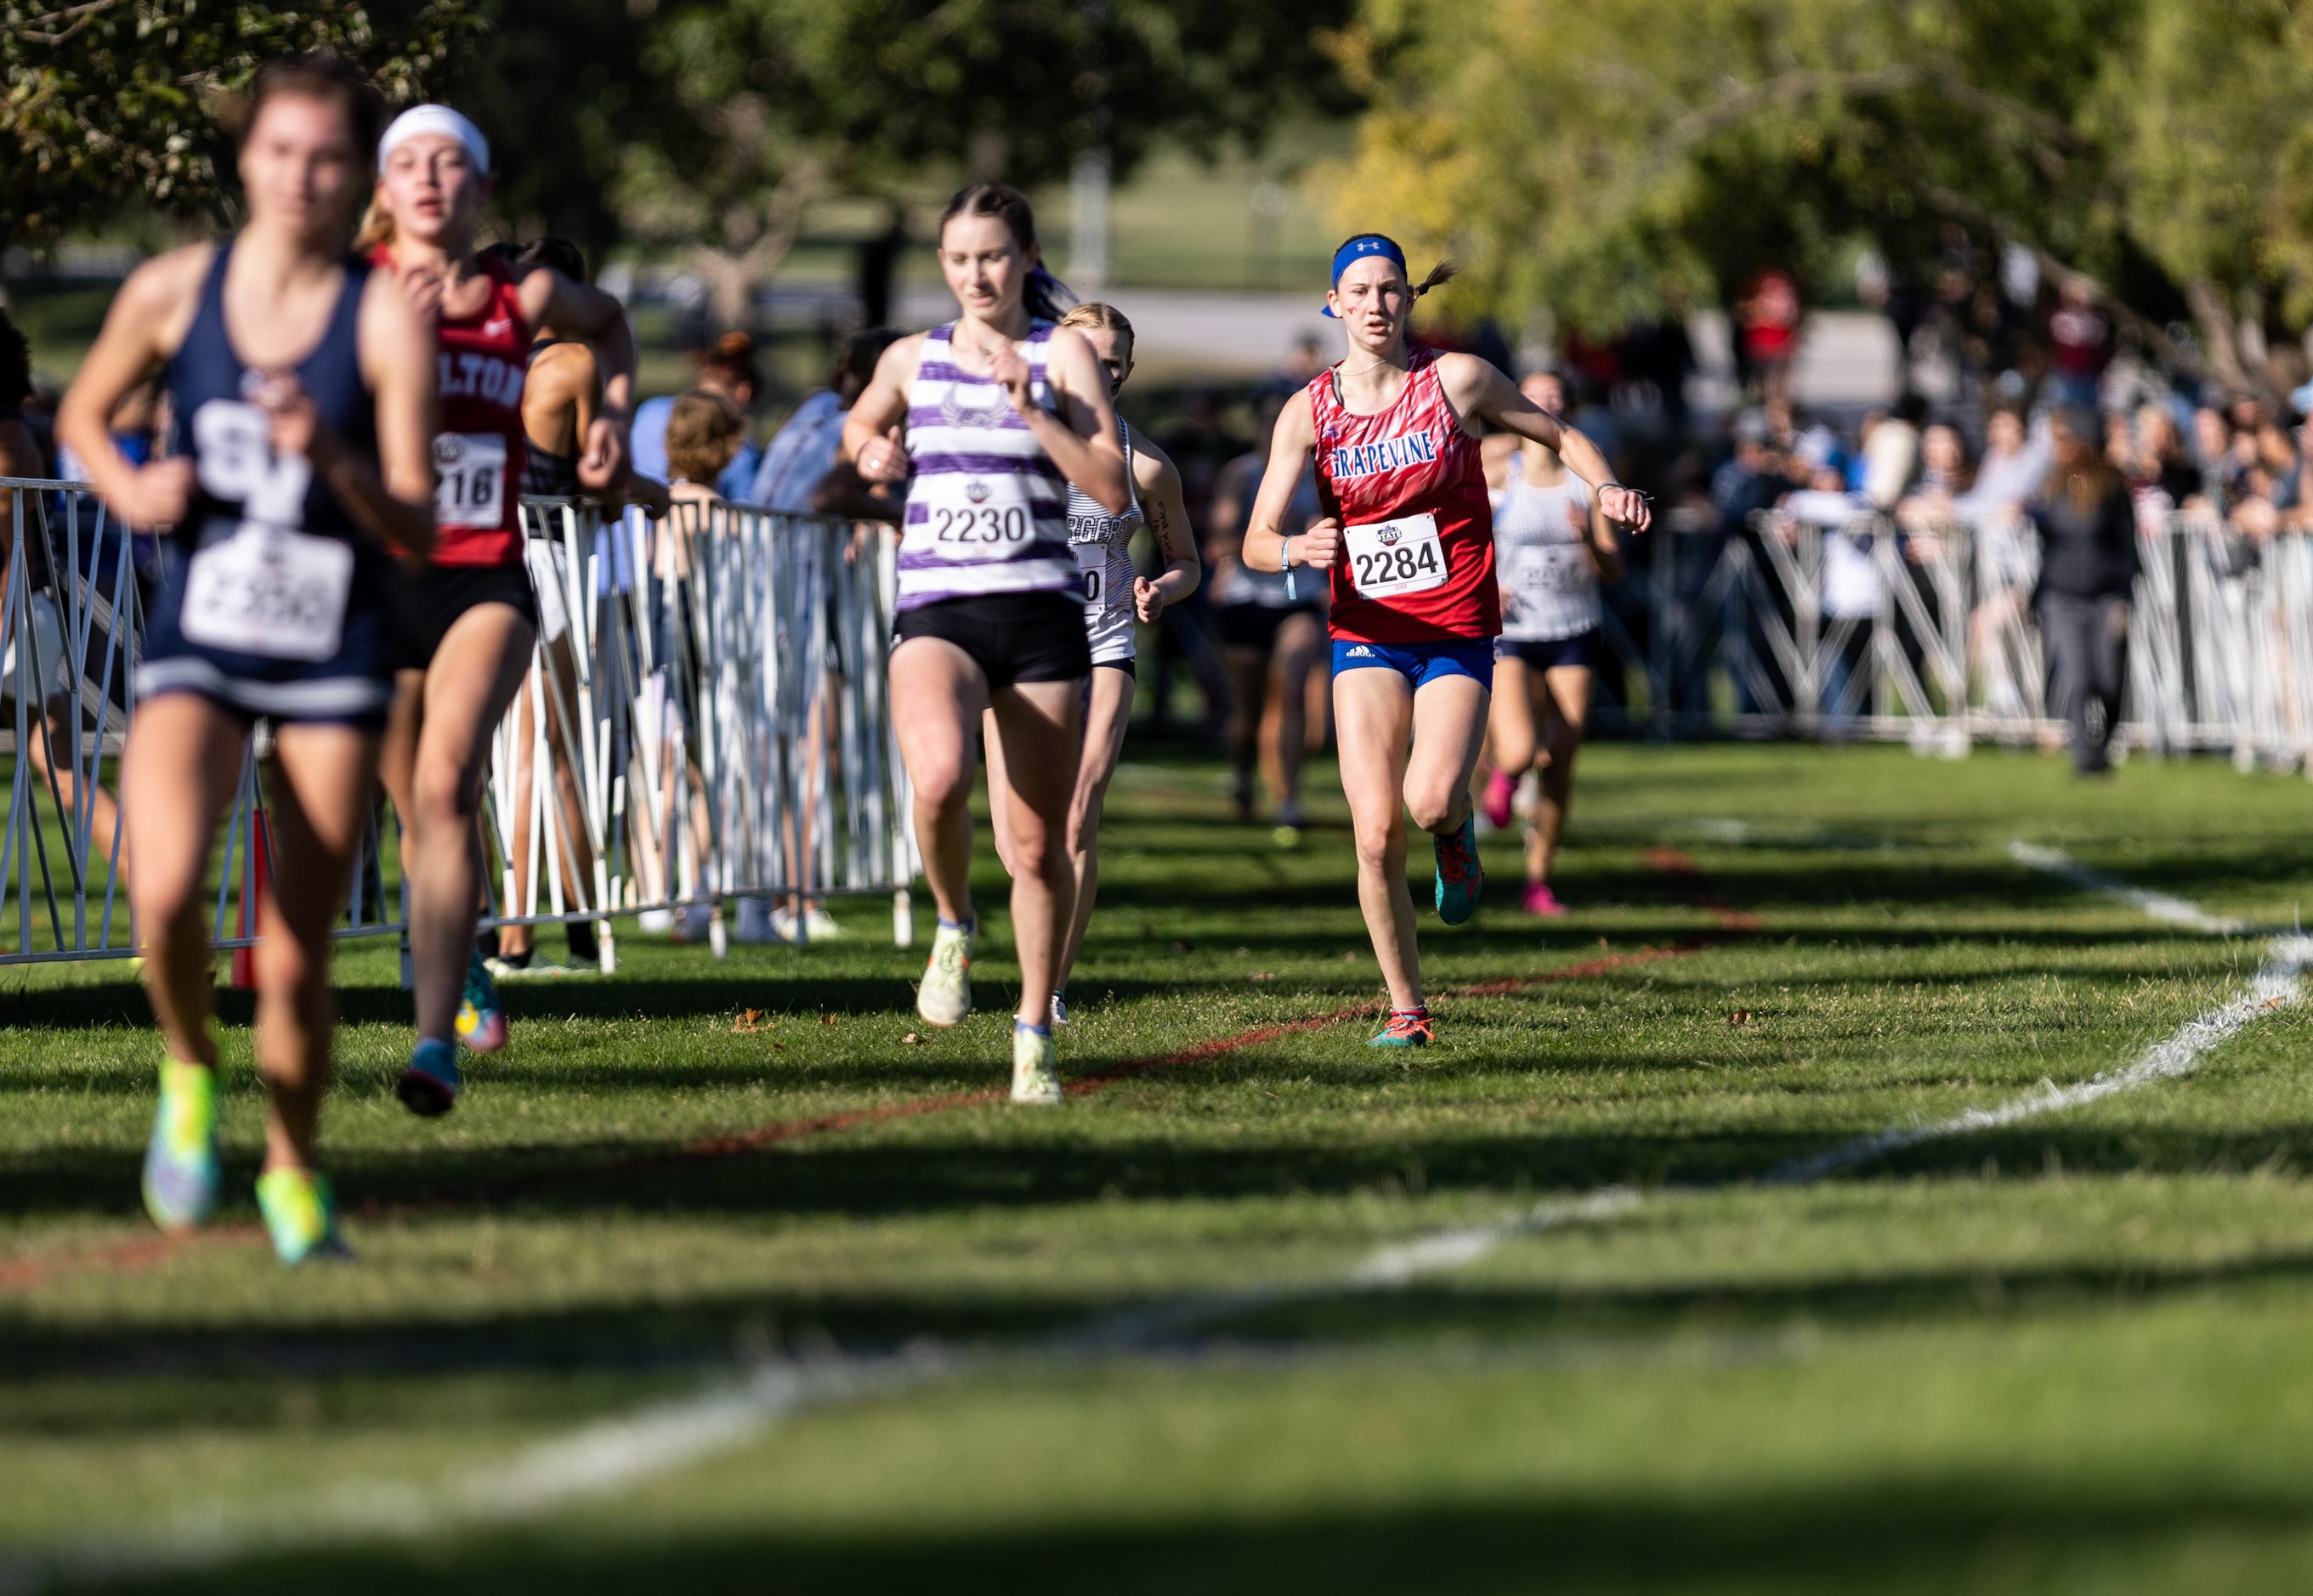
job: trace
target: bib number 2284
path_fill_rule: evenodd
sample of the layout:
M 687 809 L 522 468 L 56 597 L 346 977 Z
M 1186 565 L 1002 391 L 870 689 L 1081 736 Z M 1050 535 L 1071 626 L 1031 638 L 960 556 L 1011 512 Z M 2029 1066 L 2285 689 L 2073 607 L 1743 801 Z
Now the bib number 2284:
M 1386 522 L 1350 526 L 1343 531 L 1352 583 L 1361 597 L 1376 599 L 1429 591 L 1445 584 L 1447 570 L 1434 516 L 1424 513 Z

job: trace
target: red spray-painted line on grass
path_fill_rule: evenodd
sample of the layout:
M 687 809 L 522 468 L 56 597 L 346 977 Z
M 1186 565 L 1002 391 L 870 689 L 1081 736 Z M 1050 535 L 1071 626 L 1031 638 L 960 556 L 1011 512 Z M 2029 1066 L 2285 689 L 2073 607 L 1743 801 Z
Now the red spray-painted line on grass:
M 494 1184 L 480 1193 L 361 1208 L 364 1218 L 400 1216 L 443 1210 L 559 1186 L 614 1179 L 753 1153 L 772 1146 L 939 1113 L 1002 1103 L 1009 1094 L 999 1088 L 923 1097 L 836 1113 L 775 1122 L 743 1132 L 703 1138 L 668 1150 L 576 1171 L 554 1171 Z M 1690 900 L 1715 916 L 1718 928 L 1667 946 L 1613 953 L 1534 975 L 1508 978 L 1454 989 L 1447 997 L 1488 997 L 1596 977 L 1614 970 L 1690 956 L 1762 929 L 1758 916 L 1724 904 L 1687 855 L 1673 847 L 1655 847 L 1648 855 L 1654 869 L 1686 881 Z M 137 1273 L 171 1260 L 195 1246 L 251 1241 L 262 1233 L 256 1227 L 235 1226 L 184 1236 L 156 1236 L 53 1258 L 0 1261 L 0 1291 L 27 1291 L 65 1275 Z M 1161 1070 L 1206 1063 L 1241 1050 L 1379 1013 L 1382 1003 L 1372 999 L 1302 1019 L 1260 1026 L 1165 1054 L 1127 1060 L 1077 1077 L 1065 1086 L 1069 1096 L 1086 1096 L 1119 1082 Z

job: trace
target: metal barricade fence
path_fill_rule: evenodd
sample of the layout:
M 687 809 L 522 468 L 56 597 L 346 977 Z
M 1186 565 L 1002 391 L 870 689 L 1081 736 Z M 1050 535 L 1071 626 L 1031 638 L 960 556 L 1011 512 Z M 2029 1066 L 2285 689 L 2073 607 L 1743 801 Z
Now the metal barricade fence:
M 495 732 L 482 824 L 494 909 L 484 925 L 598 921 L 603 969 L 616 961 L 608 916 L 646 910 L 702 919 L 718 953 L 725 943 L 722 906 L 737 898 L 892 896 L 895 939 L 910 940 L 910 882 L 917 870 L 907 785 L 890 722 L 884 670 L 896 572 L 893 530 L 723 504 L 683 506 L 655 526 L 636 511 L 611 519 L 574 500 L 525 500 L 525 555 L 540 610 L 539 642 L 513 706 Z M 120 522 L 84 485 L 0 478 L 8 561 L 0 604 L 0 752 L 9 757 L 9 814 L 0 846 L 0 964 L 133 956 L 114 791 L 146 604 L 158 583 L 162 545 Z M 267 854 L 261 735 L 246 757 L 218 858 L 212 937 L 222 951 L 249 948 Z M 389 900 L 382 844 L 391 811 L 381 797 L 356 860 L 340 938 L 400 934 L 404 904 Z
M 1736 531 L 1710 531 L 1666 518 L 1606 599 L 1602 668 L 1614 680 L 1596 721 L 1659 737 L 1719 735 L 1909 741 L 1918 750 L 1957 756 L 1977 741 L 2051 745 L 2063 736 L 2031 601 L 2040 555 L 2027 522 L 1897 524 L 1886 516 L 1862 513 L 1832 527 L 1765 513 Z M 2257 543 L 2206 517 L 2168 512 L 2142 515 L 2120 741 L 2149 753 L 2227 752 L 2240 767 L 2313 768 L 2313 539 L 2287 535 Z

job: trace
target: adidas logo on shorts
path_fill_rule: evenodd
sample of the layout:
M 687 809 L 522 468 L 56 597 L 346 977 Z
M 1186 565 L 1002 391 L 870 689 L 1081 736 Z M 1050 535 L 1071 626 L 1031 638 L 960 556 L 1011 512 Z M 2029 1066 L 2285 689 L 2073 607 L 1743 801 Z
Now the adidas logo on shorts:
M 1346 658 L 1372 658 L 1378 657 L 1373 649 L 1367 645 L 1359 644 L 1346 651 Z

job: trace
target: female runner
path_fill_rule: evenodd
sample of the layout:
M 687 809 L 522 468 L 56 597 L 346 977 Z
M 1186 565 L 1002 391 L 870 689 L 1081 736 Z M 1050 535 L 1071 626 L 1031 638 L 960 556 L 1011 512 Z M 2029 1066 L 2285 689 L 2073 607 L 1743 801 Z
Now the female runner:
M 476 256 L 472 232 L 489 191 L 488 143 L 471 121 L 449 107 L 425 104 L 400 113 L 380 141 L 377 188 L 363 239 L 438 334 L 442 418 L 433 448 L 440 541 L 430 564 L 408 580 L 402 662 L 381 770 L 401 820 L 401 862 L 409 893 L 418 1041 L 396 1092 L 415 1114 L 447 1113 L 462 1086 L 455 1041 L 483 1053 L 504 1046 L 507 1030 L 495 985 L 476 948 L 475 920 L 483 884 L 477 819 L 490 737 L 527 669 L 538 628 L 538 609 L 525 559 L 518 488 L 526 472 L 523 401 L 532 329 L 544 324 L 594 344 L 603 375 L 603 395 L 586 432 L 576 478 L 588 490 L 609 490 L 622 478 L 636 347 L 619 302 L 542 264 L 523 270 Z
M 937 259 L 962 311 L 957 321 L 893 343 L 846 422 L 841 454 L 867 481 L 908 482 L 890 681 L 893 717 L 914 795 L 914 826 L 940 917 L 917 1006 L 928 1024 L 954 1026 L 971 1011 L 969 965 L 976 925 L 969 882 L 974 732 L 983 710 L 992 710 L 1006 773 L 1005 819 L 1022 994 L 1014 1032 L 1012 1096 L 1015 1102 L 1056 1104 L 1061 1100 L 1049 1013 L 1075 904 L 1066 828 L 1080 766 L 1084 694 L 1092 662 L 1084 621 L 1085 582 L 1069 546 L 1065 488 L 1077 486 L 1106 514 L 1124 514 L 1133 499 L 1105 376 L 1082 333 L 1060 328 L 1028 203 L 1010 188 L 981 182 L 954 195 L 940 220 Z
M 1420 978 L 1401 810 L 1434 836 L 1437 909 L 1447 924 L 1461 924 L 1475 911 L 1482 886 L 1467 788 L 1486 727 L 1495 637 L 1501 628 L 1490 513 L 1473 423 L 1483 422 L 1558 452 L 1613 521 L 1643 528 L 1649 516 L 1642 498 L 1616 483 L 1590 441 L 1527 399 L 1495 366 L 1473 355 L 1410 349 L 1406 333 L 1414 298 L 1452 275 L 1445 265 L 1412 285 L 1401 247 L 1384 235 L 1358 234 L 1336 250 L 1325 312 L 1346 325 L 1349 355 L 1288 401 L 1273 434 L 1271 457 L 1245 536 L 1243 558 L 1254 569 L 1329 573 L 1335 703 L 1342 778 L 1357 839 L 1360 905 L 1387 985 L 1392 1013 L 1373 1046 L 1424 1047 L 1433 1037 Z M 1297 478 L 1314 452 L 1327 514 L 1297 536 L 1281 531 Z
M 1602 613 L 1598 583 L 1621 580 L 1623 562 L 1611 525 L 1555 452 L 1505 433 L 1485 439 L 1484 457 L 1491 486 L 1498 566 L 1505 608 L 1503 635 L 1495 645 L 1496 692 L 1492 695 L 1489 732 L 1495 767 L 1487 785 L 1488 817 L 1498 829 L 1508 825 L 1515 786 L 1528 769 L 1538 769 L 1540 800 L 1526 833 L 1525 908 L 1536 916 L 1559 916 L 1566 912 L 1547 883 L 1570 804 L 1575 759 L 1583 738 Z M 1563 409 L 1564 391 L 1556 375 L 1539 372 L 1524 379 L 1519 390 L 1535 407 L 1552 415 Z
M 435 373 L 430 332 L 391 280 L 347 255 L 383 112 L 375 92 L 334 58 L 309 57 L 268 65 L 254 83 L 238 158 L 248 221 L 224 243 L 181 248 L 139 267 L 124 285 L 58 416 L 58 431 L 113 508 L 136 526 L 173 527 L 148 625 L 122 779 L 132 905 L 145 958 L 145 978 L 167 1052 L 143 1183 L 146 1208 L 165 1230 L 193 1228 L 214 1211 L 220 1178 L 204 885 L 215 830 L 235 790 L 253 718 L 275 726 L 268 811 L 273 858 L 259 913 L 256 1057 L 268 1088 L 267 1149 L 256 1196 L 278 1257 L 290 1264 L 339 1246 L 330 1187 L 312 1166 L 318 1114 L 330 1072 L 334 1013 L 329 978 L 330 934 L 366 816 L 395 662 L 389 543 L 422 557 L 434 542 L 430 459 Z M 141 469 L 126 460 L 106 425 L 119 399 L 157 364 L 164 364 L 179 448 Z
M 1082 758 L 1068 823 L 1068 848 L 1076 881 L 1076 899 L 1050 1005 L 1052 1024 L 1069 1024 L 1064 992 L 1094 908 L 1097 881 L 1097 843 L 1106 790 L 1116 768 L 1135 694 L 1135 624 L 1155 624 L 1165 608 L 1191 595 L 1200 582 L 1202 569 L 1187 517 L 1180 475 L 1168 457 L 1120 418 L 1118 434 L 1127 460 L 1131 500 L 1123 514 L 1111 514 L 1073 485 L 1068 495 L 1069 539 L 1087 586 L 1084 617 L 1092 662 L 1084 724 Z M 1123 313 L 1104 303 L 1088 303 L 1073 307 L 1057 324 L 1083 333 L 1106 374 L 1112 401 L 1133 370 L 1133 331 Z M 1007 870 L 1012 868 L 1002 797 L 1007 786 L 1002 749 L 991 710 L 982 717 L 991 797 L 991 824 Z M 1146 524 L 1165 567 L 1155 579 L 1137 577 L 1129 549 L 1135 532 Z

